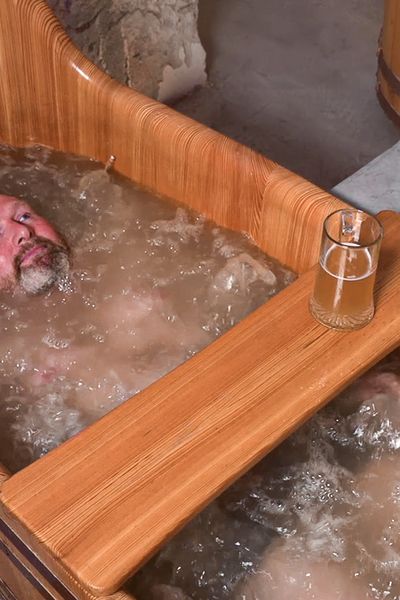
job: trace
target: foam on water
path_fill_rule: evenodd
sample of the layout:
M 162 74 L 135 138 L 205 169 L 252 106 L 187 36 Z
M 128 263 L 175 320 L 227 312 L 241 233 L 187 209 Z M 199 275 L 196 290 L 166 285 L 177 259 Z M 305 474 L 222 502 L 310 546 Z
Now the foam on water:
M 3 146 L 0 150 L 0 192 L 23 198 L 58 228 L 71 245 L 73 252 L 73 269 L 70 277 L 59 284 L 59 289 L 40 297 L 17 297 L 0 291 L 0 353 L 1 367 L 0 419 L 3 424 L 0 442 L 0 458 L 13 472 L 36 459 L 197 352 L 293 280 L 294 276 L 258 250 L 246 236 L 216 227 L 199 215 L 142 191 L 131 183 L 106 172 L 98 163 L 78 157 L 67 157 L 43 147 L 33 147 L 25 151 Z
M 0 460 L 15 470 L 38 458 L 199 350 L 293 280 L 293 275 L 260 253 L 247 239 L 205 222 L 202 217 L 153 197 L 106 173 L 98 164 L 72 156 L 67 159 L 39 146 L 24 152 L 3 148 L 0 154 L 0 191 L 24 197 L 59 227 L 74 249 L 74 271 L 55 292 L 38 298 L 14 298 L 0 293 L 0 418 L 2 426 Z M 400 360 L 396 353 L 358 381 L 210 505 L 155 556 L 127 586 L 142 600 L 400 600 L 400 477 L 397 465 L 400 449 Z
M 130 583 L 139 600 L 171 600 L 175 598 L 187 600 L 325 600 L 400 600 L 400 472 L 398 468 L 400 424 L 400 358 L 395 353 L 364 376 L 210 505 L 155 557 Z

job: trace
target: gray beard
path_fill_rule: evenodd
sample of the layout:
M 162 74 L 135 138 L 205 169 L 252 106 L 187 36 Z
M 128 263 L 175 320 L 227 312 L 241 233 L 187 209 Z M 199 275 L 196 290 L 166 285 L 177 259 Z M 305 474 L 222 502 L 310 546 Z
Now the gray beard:
M 70 263 L 68 251 L 64 248 L 60 246 L 54 246 L 51 251 L 50 255 L 50 259 L 43 263 L 39 260 L 26 267 L 20 267 L 18 270 L 18 281 L 22 290 L 29 294 L 34 295 L 45 293 L 55 286 L 60 285 L 66 278 L 69 272 L 70 267 Z

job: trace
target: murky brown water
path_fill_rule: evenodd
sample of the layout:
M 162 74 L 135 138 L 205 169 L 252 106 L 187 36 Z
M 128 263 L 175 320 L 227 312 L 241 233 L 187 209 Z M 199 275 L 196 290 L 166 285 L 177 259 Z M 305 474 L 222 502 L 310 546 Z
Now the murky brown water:
M 23 151 L 3 148 L 0 154 L 0 192 L 24 198 L 60 230 L 73 248 L 73 270 L 69 279 L 57 290 L 39 297 L 0 293 L 0 342 L 1 370 L 0 415 L 2 428 L 0 459 L 14 471 L 39 457 L 200 350 L 293 280 L 293 274 L 265 256 L 243 235 L 222 229 L 192 212 L 144 192 L 127 180 L 106 173 L 100 164 L 83 158 L 66 156 L 38 147 Z
M 0 407 L 1 424 L 0 459 L 15 470 L 34 460 L 205 346 L 294 279 L 293 275 L 260 253 L 249 240 L 208 223 L 199 216 L 137 190 L 132 184 L 107 175 L 97 164 L 82 158 L 67 158 L 40 148 L 24 151 L 0 151 L 0 192 L 23 196 L 57 225 L 74 247 L 74 268 L 69 281 L 60 289 L 44 297 L 14 299 L 1 294 L 1 360 Z M 209 506 L 180 533 L 126 586 L 141 600 L 400 600 L 400 591 L 400 359 L 396 353 L 369 372 Z

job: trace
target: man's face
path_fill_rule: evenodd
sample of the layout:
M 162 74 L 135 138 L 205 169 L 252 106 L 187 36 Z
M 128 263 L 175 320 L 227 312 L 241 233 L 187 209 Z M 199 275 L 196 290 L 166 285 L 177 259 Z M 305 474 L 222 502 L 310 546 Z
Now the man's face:
M 0 195 L 0 289 L 15 289 L 19 287 L 27 293 L 34 294 L 46 292 L 63 279 L 68 274 L 70 263 L 70 253 L 66 244 L 55 230 L 46 220 L 35 213 L 27 203 L 15 197 Z

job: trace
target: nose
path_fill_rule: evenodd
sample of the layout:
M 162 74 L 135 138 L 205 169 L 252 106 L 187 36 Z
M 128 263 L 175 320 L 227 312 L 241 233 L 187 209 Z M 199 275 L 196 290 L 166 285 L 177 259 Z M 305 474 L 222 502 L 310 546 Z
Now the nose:
M 13 243 L 18 246 L 29 240 L 32 236 L 32 231 L 29 226 L 18 222 L 13 222 L 13 229 L 12 233 Z

